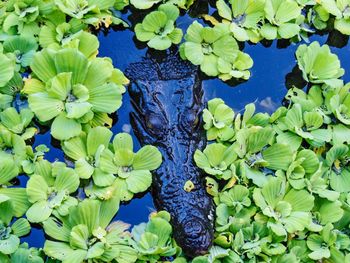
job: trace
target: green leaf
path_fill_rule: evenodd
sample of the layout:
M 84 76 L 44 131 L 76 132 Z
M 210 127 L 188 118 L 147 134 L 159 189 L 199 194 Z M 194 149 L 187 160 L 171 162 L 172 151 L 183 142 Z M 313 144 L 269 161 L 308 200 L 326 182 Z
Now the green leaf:
M 37 52 L 34 56 L 31 64 L 31 68 L 34 74 L 41 80 L 46 83 L 47 82 L 53 77 L 57 74 L 57 73 L 54 60 L 55 53 L 56 52 L 51 49 L 44 49 L 40 52 Z
M 9 254 L 7 255 L 14 253 L 18 247 L 20 243 L 20 241 L 18 237 L 14 235 L 10 235 L 7 239 L 4 239 L 0 240 L 0 252 L 4 254 Z
M 62 101 L 55 98 L 50 97 L 47 93 L 33 93 L 35 94 L 30 94 L 28 97 L 29 106 L 32 111 L 33 111 L 40 121 L 45 122 L 50 120 L 54 118 L 60 114 L 64 109 L 64 105 Z
M 28 181 L 26 191 L 27 191 L 28 199 L 31 203 L 33 203 L 44 200 L 47 200 L 48 194 L 48 189 L 49 187 L 47 183 L 44 178 L 40 175 L 32 175 Z
M 29 223 L 27 219 L 23 218 L 20 218 L 13 223 L 11 227 L 13 234 L 17 236 L 17 237 L 21 237 L 26 235 L 30 233 L 31 228 Z
M 55 139 L 60 140 L 67 140 L 71 138 L 79 135 L 82 131 L 82 129 L 81 124 L 76 121 L 77 120 L 67 118 L 65 114 L 63 113 L 62 113 L 54 119 L 54 120 L 51 127 L 51 134 Z
M 126 179 L 128 190 L 134 193 L 140 193 L 145 191 L 151 186 L 152 180 L 152 176 L 150 172 L 146 170 L 135 170 L 131 172 L 130 173 L 130 174 Z
M 159 151 L 156 147 L 148 145 L 147 145 L 143 147 L 134 155 L 133 168 L 137 170 L 154 170 L 158 168 L 161 165 L 162 159 L 161 153 Z
M 93 104 L 92 111 L 99 112 L 112 113 L 119 109 L 122 103 L 121 96 L 121 92 L 117 84 L 112 83 L 108 83 L 97 87 L 90 88 L 89 93 L 90 97 L 88 101 L 89 103 Z
M 10 59 L 10 58 L 3 54 L 0 54 L 0 87 L 2 87 L 6 85 L 12 78 L 14 76 L 15 66 L 15 61 Z
M 54 209 L 50 208 L 48 202 L 45 200 L 41 201 L 39 201 L 33 204 L 28 210 L 26 214 L 28 220 L 33 223 L 39 223 L 44 221 L 49 218 L 53 210 Z
M 276 170 L 282 169 L 283 170 L 287 170 L 289 166 L 293 159 L 293 153 L 291 149 L 288 145 L 276 143 L 266 149 L 266 150 L 262 151 L 262 153 L 263 159 L 267 161 L 268 163 L 267 167 L 271 169 Z
M 88 69 L 88 61 L 86 57 L 80 52 L 78 50 L 69 48 L 65 48 L 57 52 L 54 59 L 55 66 L 57 70 L 57 73 L 66 72 L 71 72 L 72 74 L 72 84 L 75 85 L 73 84 L 83 83 L 86 77 Z

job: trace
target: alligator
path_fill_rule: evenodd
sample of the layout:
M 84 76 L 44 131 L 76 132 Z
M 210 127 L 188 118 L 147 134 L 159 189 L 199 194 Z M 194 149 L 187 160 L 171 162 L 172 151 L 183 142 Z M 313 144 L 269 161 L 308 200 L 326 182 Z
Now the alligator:
M 189 257 L 205 254 L 212 244 L 213 239 L 214 205 L 212 199 L 206 192 L 203 173 L 194 163 L 193 156 L 196 149 L 203 149 L 206 144 L 206 138 L 202 127 L 201 112 L 205 105 L 203 97 L 202 84 L 196 67 L 181 59 L 176 52 L 171 52 L 165 57 L 155 59 L 148 55 L 139 62 L 130 64 L 125 73 L 130 80 L 129 93 L 133 109 L 130 114 L 130 120 L 135 134 L 142 145 L 149 144 L 156 146 L 161 151 L 163 158 L 162 165 L 155 172 L 152 184 L 152 193 L 157 210 L 165 210 L 170 213 L 174 236 L 177 243 Z M 184 186 L 189 185 L 193 187 L 188 189 Z

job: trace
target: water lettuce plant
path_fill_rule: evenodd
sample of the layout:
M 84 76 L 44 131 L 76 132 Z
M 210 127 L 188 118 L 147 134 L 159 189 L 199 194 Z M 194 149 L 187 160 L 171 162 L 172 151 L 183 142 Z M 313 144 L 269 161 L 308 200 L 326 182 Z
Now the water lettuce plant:
M 334 28 L 343 34 L 348 35 L 350 35 L 350 15 L 348 7 L 349 9 L 350 2 L 346 0 L 345 1 L 337 0 L 321 0 L 319 4 L 324 10 L 335 17 L 334 24 Z
M 137 251 L 128 245 L 129 233 L 124 231 L 130 226 L 120 222 L 110 222 L 114 216 L 119 207 L 114 202 L 102 203 L 96 200 L 86 199 L 75 206 L 69 209 L 69 213 L 67 217 L 63 217 L 55 218 L 51 217 L 43 223 L 45 233 L 49 236 L 50 240 L 46 240 L 44 247 L 44 252 L 49 256 L 64 262 L 74 262 L 78 263 L 88 261 L 110 262 L 115 259 L 118 262 L 135 262 L 137 258 Z
M 173 231 L 169 214 L 165 211 L 153 212 L 147 222 L 134 226 L 130 233 L 128 224 L 115 220 L 120 202 L 129 201 L 137 194 L 144 192 L 151 186 L 153 170 L 158 168 L 162 160 L 160 152 L 153 146 L 147 145 L 135 152 L 131 136 L 125 132 L 114 135 L 109 129 L 112 124 L 112 115 L 121 105 L 121 98 L 128 81 L 121 71 L 114 68 L 111 59 L 97 57 L 99 45 L 94 29 L 123 23 L 119 11 L 145 16 L 142 22 L 132 26 L 138 39 L 152 48 L 163 50 L 181 43 L 183 30 L 175 27 L 175 21 L 187 11 L 192 15 L 194 10 L 206 4 L 190 0 L 131 0 L 132 9 L 126 9 L 129 0 L 47 0 L 12 0 L 0 2 L 0 262 L 120 262 L 125 263 L 162 261 L 172 257 L 175 263 L 189 262 L 172 237 Z M 203 125 L 209 144 L 193 155 L 196 164 L 203 170 L 206 188 L 215 203 L 215 241 L 207 254 L 192 259 L 193 263 L 221 262 L 348 262 L 350 258 L 349 226 L 350 222 L 350 183 L 349 179 L 350 107 L 349 85 L 340 78 L 345 74 L 338 58 L 328 46 L 315 43 L 299 45 L 296 54 L 298 66 L 307 85 L 307 89 L 290 88 L 285 97 L 285 103 L 273 113 L 256 113 L 254 104 L 248 104 L 243 111 L 234 111 L 220 99 L 211 99 L 203 113 Z M 305 40 L 318 29 L 333 33 L 333 28 L 349 36 L 349 0 L 219 0 L 210 4 L 218 10 L 200 16 L 209 23 L 205 26 L 198 19 L 189 26 L 180 50 L 181 56 L 200 68 L 206 75 L 228 81 L 232 79 L 248 80 L 253 62 L 249 55 L 240 50 L 245 41 L 257 43 L 264 40 L 285 39 L 292 42 Z M 51 128 L 50 134 L 61 143 L 66 163 L 46 161 L 45 154 L 50 148 L 35 141 L 38 132 L 45 133 L 45 125 Z M 30 233 L 30 221 L 45 230 L 45 250 L 31 248 L 19 239 Z M 193 191 L 190 179 L 185 186 L 185 191 Z M 181 20 L 188 22 L 189 15 Z
M 192 64 L 200 66 L 201 71 L 210 76 L 218 76 L 224 80 L 230 80 L 232 77 L 237 78 L 247 79 L 251 76 L 248 70 L 252 67 L 253 63 L 250 57 L 246 54 L 239 50 L 237 42 L 231 34 L 229 27 L 229 25 L 221 23 L 214 26 L 213 28 L 209 27 L 204 27 L 195 20 L 188 28 L 185 37 L 185 42 L 180 47 L 181 58 L 189 60 Z
M 249 40 L 256 43 L 262 39 L 259 32 L 259 24 L 264 21 L 265 15 L 264 6 L 265 8 L 265 0 L 252 1 L 252 0 L 247 1 L 243 0 L 233 1 L 228 1 L 220 0 L 215 2 L 217 7 L 219 16 L 223 18 L 225 23 L 230 23 L 230 29 L 233 35 L 237 40 L 241 41 L 245 41 Z
M 32 204 L 26 213 L 26 216 L 30 222 L 39 223 L 48 219 L 53 212 L 57 213 L 62 216 L 66 216 L 69 212 L 69 208 L 78 204 L 78 200 L 70 195 L 78 189 L 80 181 L 78 175 L 73 169 L 65 167 L 64 163 L 57 162 L 51 165 L 48 161 L 43 160 L 35 164 L 36 165 L 34 173 L 27 182 L 27 186 L 26 188 L 28 199 Z
M 40 122 L 47 122 L 52 120 L 51 129 L 51 133 L 54 138 L 61 140 L 66 140 L 79 135 L 82 131 L 83 126 L 89 126 L 110 125 L 110 118 L 107 114 L 115 112 L 121 105 L 121 96 L 125 89 L 121 84 L 125 84 L 125 78 L 121 72 L 114 68 L 110 60 L 105 58 L 94 58 L 90 61 L 84 54 L 77 49 L 71 48 L 66 48 L 57 51 L 52 49 L 45 49 L 35 54 L 31 67 L 35 77 L 28 79 L 25 84 L 24 91 L 28 96 L 29 106 Z
M 133 238 L 132 246 L 138 251 L 139 255 L 139 259 L 152 262 L 156 262 L 163 257 L 170 257 L 175 255 L 179 251 L 171 236 L 172 232 L 172 227 L 170 224 L 170 214 L 165 211 L 161 211 L 157 213 L 151 214 L 149 221 L 146 223 L 142 223 L 133 227 L 131 234 Z
M 175 28 L 175 22 L 179 15 L 179 10 L 174 4 L 168 3 L 170 4 L 164 4 L 159 6 L 157 10 L 152 12 L 145 16 L 142 22 L 137 24 L 134 29 L 135 33 L 137 39 L 141 41 L 146 42 L 149 47 L 159 50 L 164 50 L 169 48 L 173 44 L 180 44 L 183 34 L 181 28 Z
M 150 187 L 152 180 L 152 176 L 150 171 L 157 169 L 160 165 L 162 160 L 160 152 L 153 146 L 148 145 L 144 146 L 136 153 L 133 152 L 133 142 L 131 136 L 125 133 L 116 134 L 110 146 L 110 141 L 112 137 L 112 132 L 106 128 L 102 127 L 94 127 L 87 134 L 83 133 L 79 136 L 63 142 L 62 147 L 66 155 L 75 161 L 76 170 L 81 179 L 87 179 L 91 178 L 97 187 L 106 187 L 114 185 L 118 190 L 120 199 L 126 201 L 131 199 L 134 194 L 144 192 Z
M 292 0 L 266 0 L 264 9 L 266 18 L 268 22 L 263 24 L 260 30 L 261 36 L 269 40 L 272 40 L 278 38 L 288 39 L 293 37 L 299 34 L 300 28 L 298 21 L 298 19 L 301 15 L 301 8 L 297 2 Z
M 104 26 L 108 28 L 111 24 L 115 25 L 124 23 L 122 20 L 109 10 L 114 6 L 115 0 L 105 0 L 101 1 L 95 0 L 55 0 L 54 2 L 59 9 L 70 17 L 77 19 L 87 24 L 95 26 L 96 28 Z
M 307 82 L 314 83 L 325 83 L 332 86 L 338 86 L 343 82 L 339 78 L 344 75 L 344 69 L 340 67 L 340 62 L 336 54 L 332 54 L 328 45 L 319 46 L 321 45 L 315 41 L 308 46 L 304 44 L 299 46 L 296 52 L 296 56 L 298 63 L 299 69 L 303 72 L 303 77 Z
M 233 137 L 234 135 L 233 123 L 234 117 L 234 112 L 231 108 L 226 105 L 222 99 L 216 98 L 208 101 L 208 109 L 204 109 L 203 112 L 204 129 L 206 130 L 207 139 L 210 140 L 218 139 L 223 141 L 227 141 Z

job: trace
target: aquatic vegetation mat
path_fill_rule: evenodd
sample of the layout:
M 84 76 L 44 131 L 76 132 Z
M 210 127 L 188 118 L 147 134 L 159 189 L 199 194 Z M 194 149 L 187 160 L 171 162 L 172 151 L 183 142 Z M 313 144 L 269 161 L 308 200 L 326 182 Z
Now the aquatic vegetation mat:
M 350 148 L 350 84 L 341 80 L 345 73 L 341 61 L 328 45 L 308 40 L 312 34 L 336 33 L 348 37 L 350 33 L 350 0 L 222 0 L 214 1 L 190 0 L 9 0 L 0 2 L 0 263 L 29 262 L 33 263 L 52 262 L 76 263 L 113 262 L 127 263 L 140 262 L 281 262 L 350 262 Z M 181 247 L 176 236 L 184 229 L 174 229 L 170 211 L 151 212 L 148 221 L 131 227 L 127 222 L 114 221 L 120 206 L 152 188 L 152 178 L 165 159 L 160 150 L 149 143 L 137 150 L 130 134 L 123 132 L 115 134 L 111 131 L 130 81 L 121 70 L 115 68 L 110 58 L 98 56 L 99 42 L 96 33 L 113 27 L 115 31 L 126 26 L 132 29 L 138 44 L 154 52 L 178 51 L 179 57 L 207 78 L 217 78 L 226 83 L 249 81 L 254 60 L 244 50 L 244 45 L 260 43 L 267 45 L 275 40 L 298 45 L 295 55 L 295 69 L 304 85 L 289 87 L 282 105 L 271 114 L 256 111 L 255 103 L 246 104 L 244 111 L 235 111 L 218 98 L 208 101 L 198 120 L 188 116 L 188 125 L 199 125 L 208 143 L 201 148 L 197 144 L 192 159 L 203 174 L 202 185 L 189 179 L 182 185 L 171 186 L 176 190 L 190 193 L 202 188 L 215 204 L 215 214 L 211 217 L 213 241 L 207 252 L 196 248 Z M 50 149 L 46 144 L 32 145 L 38 135 L 49 132 L 66 161 L 48 161 L 45 156 Z M 23 240 L 34 228 L 42 229 L 46 235 L 43 247 L 31 247 Z M 136 14 L 142 17 L 133 24 L 123 20 L 125 13 Z M 185 29 L 178 22 L 178 17 L 191 15 L 192 20 Z M 150 129 L 162 129 L 162 122 L 151 122 L 145 124 Z M 190 222 L 199 240 L 202 233 Z M 181 127 L 192 132 L 194 127 Z M 25 177 L 25 185 L 17 183 Z

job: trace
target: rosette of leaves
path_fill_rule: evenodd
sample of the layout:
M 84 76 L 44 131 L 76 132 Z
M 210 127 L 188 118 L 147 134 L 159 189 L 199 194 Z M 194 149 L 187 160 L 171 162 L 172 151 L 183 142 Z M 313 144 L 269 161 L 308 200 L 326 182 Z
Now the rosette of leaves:
M 17 134 L 13 133 L 4 126 L 0 125 L 0 157 L 3 158 L 11 158 L 15 163 L 20 170 L 22 161 L 26 160 L 28 148 L 32 148 L 28 144 L 27 146 L 23 138 Z
M 48 161 L 44 160 L 36 164 L 35 174 L 31 175 L 26 188 L 28 199 L 32 204 L 28 210 L 26 216 L 30 222 L 39 223 L 48 219 L 52 213 L 56 213 L 61 216 L 66 216 L 69 212 L 69 208 L 78 204 L 78 200 L 69 195 L 77 191 L 80 182 L 79 177 L 73 169 L 66 167 L 64 163 L 57 162 L 51 165 Z
M 126 230 L 129 226 L 119 221 L 110 223 L 119 207 L 114 199 L 110 202 L 101 202 L 96 200 L 86 199 L 75 206 L 70 208 L 68 216 L 56 218 L 51 217 L 43 223 L 45 233 L 54 241 L 48 239 L 45 241 L 44 250 L 45 254 L 55 259 L 65 262 L 78 263 L 85 261 L 110 262 L 114 260 L 118 262 L 135 262 L 137 258 L 137 252 L 133 248 L 129 246 L 130 235 Z
M 113 134 L 110 130 L 104 127 L 96 127 L 91 129 L 88 133 L 83 132 L 78 136 L 72 138 L 62 143 L 62 148 L 66 155 L 70 158 L 75 161 L 75 169 L 77 173 L 81 179 L 88 179 L 92 178 L 94 182 L 97 186 L 107 186 L 111 185 L 114 181 L 115 177 L 111 173 L 107 173 L 103 172 L 100 168 L 100 164 L 101 154 L 103 150 L 109 147 L 109 144 Z
M 43 256 L 40 250 L 39 250 L 35 248 L 29 248 L 29 247 L 27 243 L 22 243 L 13 254 L 11 254 L 10 258 L 8 257 L 2 259 L 0 254 L 0 260 L 4 260 L 0 262 L 7 263 L 23 262 L 30 263 L 44 263 Z
M 253 260 L 251 259 L 260 260 L 264 260 L 268 261 L 271 257 L 285 253 L 287 249 L 285 245 L 282 242 L 284 237 L 280 237 L 275 234 L 263 224 L 256 222 L 252 222 L 252 224 L 239 230 L 235 235 L 233 242 L 233 247 L 235 251 L 238 251 L 239 255 L 242 260 Z
M 38 22 L 40 15 L 40 1 L 36 0 L 21 0 L 17 1 L 8 1 L 4 6 L 6 12 L 6 16 L 3 21 L 2 26 L 2 31 L 10 35 L 33 36 L 39 32 L 39 27 Z
M 138 251 L 140 260 L 146 260 L 150 262 L 155 262 L 159 260 L 163 257 L 167 257 L 174 256 L 177 252 L 177 247 L 171 236 L 172 234 L 172 227 L 170 224 L 170 214 L 165 211 L 160 211 L 160 212 L 152 214 L 148 222 L 149 223 L 142 223 L 138 225 L 133 227 L 131 234 L 133 239 L 133 247 Z
M 217 244 L 224 247 L 228 247 L 232 245 L 233 239 L 232 233 L 236 233 L 243 227 L 248 226 L 251 222 L 252 217 L 256 214 L 256 208 L 252 205 L 250 192 L 248 188 L 242 185 L 236 185 L 228 190 L 223 191 L 218 194 L 218 199 L 214 198 L 217 205 L 216 210 L 216 230 L 220 233 L 214 241 Z
M 349 12 L 350 1 L 348 0 L 321 0 L 319 4 L 330 14 L 331 14 L 335 17 L 334 24 L 334 28 L 343 34 L 348 35 L 350 35 L 350 10 Z
M 1 254 L 5 255 L 9 255 L 15 252 L 18 248 L 20 244 L 20 237 L 27 235 L 30 231 L 31 228 L 29 223 L 27 219 L 23 218 L 20 218 L 13 223 L 11 224 L 7 224 L 3 222 L 0 220 L 0 260 L 1 258 Z
M 26 156 L 27 154 L 26 160 L 23 160 L 21 164 L 23 172 L 29 175 L 33 174 L 35 170 L 36 163 L 42 161 L 44 158 L 45 153 L 49 152 L 50 149 L 44 144 L 40 144 L 33 149 L 32 147 L 27 147 Z
M 333 145 L 327 152 L 325 161 L 323 162 L 325 174 L 329 177 L 329 183 L 332 189 L 336 191 L 341 193 L 350 191 L 350 172 L 348 168 L 348 159 L 349 149 L 347 145 L 342 144 L 338 145 Z
M 59 50 L 45 49 L 35 54 L 31 67 L 35 77 L 27 80 L 25 84 L 24 93 L 28 94 L 28 98 L 29 106 L 36 116 L 41 122 L 47 122 L 52 120 L 51 131 L 52 136 L 59 140 L 66 140 L 79 135 L 82 131 L 82 126 L 98 126 L 111 125 L 111 120 L 108 114 L 115 112 L 121 105 L 121 100 L 122 94 L 125 90 L 124 86 L 126 79 L 120 71 L 114 68 L 110 60 L 106 58 L 94 58 L 89 61 L 87 57 L 77 49 L 71 48 L 66 48 Z
M 329 91 L 327 91 L 325 95 L 326 99 L 325 103 L 327 107 L 328 110 L 333 113 L 336 118 L 342 123 L 346 125 L 350 125 L 350 97 L 348 94 L 350 87 L 350 83 L 349 83 L 341 87 L 338 87 Z
M 19 112 L 14 108 L 13 107 L 9 107 L 4 110 L 5 111 L 0 112 L 0 125 L 4 127 L 13 133 L 19 135 L 25 140 L 27 140 L 33 137 L 37 131 L 37 128 L 33 127 L 28 127 L 31 123 L 34 116 L 33 112 L 30 109 L 26 108 L 21 109 Z
M 295 160 L 291 163 L 286 172 L 286 176 L 288 181 L 293 188 L 299 190 L 305 188 L 309 182 L 307 181 L 319 168 L 320 162 L 316 154 L 311 150 L 307 149 L 303 149 L 296 154 Z
M 314 206 L 314 197 L 305 190 L 301 190 L 289 189 L 283 178 L 275 177 L 271 177 L 262 188 L 255 188 L 253 192 L 253 197 L 255 204 L 262 210 L 259 214 L 260 220 L 265 223 L 277 236 L 287 236 L 287 232 L 292 234 L 298 231 L 302 231 L 310 225 L 312 219 L 311 215 L 311 211 Z
M 226 81 L 227 81 L 233 78 L 238 79 L 248 80 L 249 79 L 251 74 L 250 73 L 249 69 L 251 69 L 253 65 L 253 61 L 251 57 L 247 54 L 241 51 L 238 51 L 237 55 L 234 60 L 228 61 L 221 59 L 218 60 L 218 68 L 220 72 L 218 76 L 221 80 Z
M 222 179 L 227 180 L 231 178 L 234 174 L 234 167 L 232 167 L 233 162 L 237 159 L 237 155 L 235 152 L 234 147 L 231 146 L 229 147 L 221 143 L 213 143 L 208 145 L 207 145 L 203 152 L 197 149 L 194 155 L 194 159 L 197 166 L 202 169 L 208 174 L 215 176 L 218 179 Z
M 289 39 L 299 34 L 300 30 L 300 26 L 297 19 L 301 16 L 301 8 L 296 1 L 290 0 L 266 0 L 264 9 L 265 11 L 265 16 L 268 23 L 265 23 L 261 26 L 260 31 L 261 36 L 269 40 L 273 40 L 279 38 L 285 39 Z
M 259 24 L 264 20 L 265 14 L 264 10 L 265 4 L 264 0 L 253 1 L 255 0 L 240 0 L 236 1 L 230 0 L 228 1 L 220 0 L 216 2 L 216 8 L 217 6 L 219 16 L 223 18 L 225 23 L 230 23 L 230 29 L 236 39 L 240 41 L 245 41 L 249 40 L 255 43 L 259 42 L 261 38 L 259 31 Z
M 343 82 L 339 78 L 344 75 L 344 70 L 345 69 L 341 68 L 340 62 L 336 54 L 332 54 L 328 45 L 319 46 L 321 45 L 315 41 L 308 46 L 304 44 L 299 46 L 296 52 L 296 56 L 299 68 L 302 72 L 303 77 L 307 82 L 314 83 L 324 83 L 330 86 L 336 87 L 341 86 Z
M 331 139 L 331 130 L 322 127 L 324 123 L 324 117 L 321 111 L 317 110 L 309 111 L 303 111 L 301 104 L 293 104 L 290 110 L 287 111 L 286 115 L 280 118 L 279 119 L 277 126 L 283 133 L 280 133 L 277 139 L 280 143 L 288 144 L 293 146 L 293 149 L 298 149 L 302 143 L 303 139 L 307 140 L 309 144 L 317 146 L 321 146 L 330 141 Z
M 29 206 L 28 199 L 25 188 L 15 188 L 11 187 L 11 181 L 18 175 L 19 171 L 17 166 L 12 157 L 8 155 L 4 155 L 0 154 L 1 161 L 0 164 L 0 221 L 8 225 L 11 221 L 13 217 L 21 217 L 27 210 Z
M 134 29 L 135 33 L 137 39 L 141 41 L 146 42 L 149 47 L 159 50 L 165 50 L 169 48 L 172 44 L 180 44 L 183 34 L 181 28 L 175 28 L 175 22 L 179 15 L 179 10 L 174 4 L 168 3 L 159 6 L 157 10 L 152 12 L 145 16 L 142 22 L 137 24 Z
M 148 145 L 143 147 L 136 153 L 133 152 L 133 142 L 131 136 L 125 133 L 118 134 L 114 137 L 111 148 L 109 144 L 113 133 L 105 127 L 97 127 L 90 130 L 87 134 L 83 133 L 79 136 L 63 142 L 62 147 L 66 155 L 75 161 L 76 170 L 81 179 L 87 179 L 92 178 L 94 183 L 97 187 L 108 187 L 113 185 L 118 188 L 119 193 L 121 200 L 130 200 L 135 193 L 143 192 L 150 187 L 152 180 L 151 170 L 157 169 L 160 165 L 162 160 L 160 152 L 153 146 Z
M 144 192 L 151 186 L 152 180 L 152 175 L 151 171 L 156 170 L 161 165 L 162 159 L 161 153 L 156 147 L 149 145 L 145 145 L 135 153 L 133 150 L 133 144 L 132 137 L 126 133 L 120 133 L 114 136 L 112 149 L 106 149 L 101 153 L 100 162 L 100 168 L 103 172 L 116 175 L 114 183 L 119 191 L 121 200 L 126 201 L 130 200 L 134 194 Z
M 234 119 L 234 112 L 231 108 L 226 105 L 222 99 L 216 98 L 208 101 L 207 109 L 203 109 L 203 114 L 204 128 L 206 131 L 206 135 L 208 140 L 213 140 L 217 139 L 221 141 L 227 141 L 231 139 L 234 135 L 233 121 Z
M 113 8 L 115 0 L 54 0 L 54 2 L 59 9 L 64 13 L 71 17 L 82 21 L 87 24 L 95 26 L 97 28 L 103 26 L 108 28 L 111 25 L 125 24 L 121 19 L 114 14 L 111 10 Z
M 326 29 L 328 24 L 328 20 L 330 19 L 330 13 L 321 5 L 321 1 L 320 0 L 317 4 L 308 10 L 306 17 L 308 24 L 313 25 L 316 29 L 321 30 Z
M 338 230 L 334 229 L 332 224 L 327 224 L 322 230 L 319 234 L 312 234 L 308 237 L 306 242 L 307 246 L 311 251 L 308 255 L 311 259 L 316 261 L 329 259 L 329 262 L 345 262 L 350 259 L 348 252 L 350 248 L 350 240 L 348 235 L 342 233 Z
M 39 42 L 41 47 L 46 48 L 51 46 L 56 45 L 62 46 L 66 44 L 79 36 L 80 36 L 81 31 L 86 29 L 86 25 L 77 19 L 72 19 L 66 22 L 66 15 L 58 18 L 54 21 L 46 21 L 45 25 L 41 27 L 39 37 Z M 96 45 L 93 43 L 89 43 L 91 44 Z M 88 34 L 88 32 L 85 33 Z M 92 41 L 92 39 L 89 40 Z
M 211 28 L 212 27 L 204 27 L 195 20 L 188 28 L 185 37 L 185 41 L 180 48 L 180 54 L 182 58 L 188 60 L 195 65 L 199 65 L 202 72 L 209 76 L 217 76 L 221 73 L 227 74 L 227 62 L 232 66 L 238 57 L 239 49 L 238 44 L 231 34 L 229 29 L 229 25 L 220 23 Z M 224 66 L 224 72 L 220 72 L 220 68 L 219 65 Z M 231 66 L 230 73 L 233 70 Z
M 11 53 L 15 55 L 17 67 L 17 71 L 21 71 L 21 68 L 25 68 L 29 66 L 36 51 L 38 47 L 38 45 L 35 39 L 36 38 L 31 37 L 17 36 L 11 36 L 5 40 L 3 44 L 3 48 L 5 53 Z

